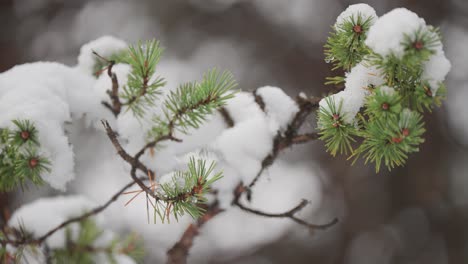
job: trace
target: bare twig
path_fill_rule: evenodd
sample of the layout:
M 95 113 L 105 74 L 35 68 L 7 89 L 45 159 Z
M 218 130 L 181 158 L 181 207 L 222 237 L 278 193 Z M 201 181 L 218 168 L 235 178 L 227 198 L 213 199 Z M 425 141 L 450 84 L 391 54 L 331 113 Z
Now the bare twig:
M 221 107 L 218 111 L 219 111 L 225 122 L 228 128 L 230 128 L 234 126 L 234 121 L 229 113 L 226 109 L 225 107 Z
M 294 144 L 306 143 L 307 142 L 318 139 L 318 133 L 310 133 L 306 134 L 298 135 L 298 132 L 306 120 L 306 119 L 312 112 L 318 108 L 321 98 L 306 98 L 299 96 L 296 98 L 296 102 L 299 107 L 299 111 L 295 115 L 284 134 L 278 133 L 273 142 L 273 148 L 271 153 L 265 157 L 262 161 L 262 165 L 260 170 L 248 186 L 250 189 L 254 186 L 262 174 L 263 174 L 264 170 L 273 164 L 281 150 L 283 150 L 289 147 Z M 250 191 L 248 190 L 248 198 L 250 198 Z M 259 100 L 256 99 L 257 104 Z
M 297 223 L 312 229 L 319 229 L 321 230 L 326 229 L 334 225 L 338 222 L 337 217 L 328 223 L 322 225 L 314 224 L 309 223 L 301 219 L 296 217 L 295 214 L 303 209 L 309 202 L 303 199 L 298 205 L 287 211 L 282 213 L 269 213 L 247 207 L 241 203 L 240 199 L 242 195 L 245 191 L 245 187 L 241 182 L 234 191 L 234 198 L 231 204 L 235 205 L 244 211 L 257 215 L 270 218 L 288 218 Z
M 118 91 L 119 85 L 118 80 L 116 74 L 112 72 L 112 69 L 116 62 L 112 60 L 108 60 L 100 55 L 94 51 L 93 50 L 93 54 L 102 60 L 106 61 L 108 64 L 107 69 L 107 73 L 110 78 L 112 82 L 112 89 L 107 91 L 107 93 L 111 99 L 112 105 L 107 102 L 103 101 L 102 104 L 111 111 L 117 117 L 120 113 L 122 108 L 122 104 L 119 97 Z
M 157 200 L 161 199 L 136 176 L 136 170 L 138 169 L 146 175 L 151 175 L 151 178 L 154 179 L 154 172 L 147 168 L 144 164 L 134 157 L 130 156 L 123 148 L 117 138 L 117 136 L 107 121 L 103 120 L 102 123 L 104 127 L 109 138 L 120 156 L 124 160 L 132 166 L 131 171 L 131 176 L 134 181 L 138 184 L 140 188 L 146 192 L 149 195 Z

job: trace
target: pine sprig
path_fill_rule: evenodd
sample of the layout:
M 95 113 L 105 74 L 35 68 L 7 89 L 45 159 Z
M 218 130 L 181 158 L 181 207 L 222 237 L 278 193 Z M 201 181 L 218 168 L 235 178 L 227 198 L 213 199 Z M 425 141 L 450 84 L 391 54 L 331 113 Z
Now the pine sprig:
M 402 166 L 408 158 L 408 154 L 419 151 L 418 146 L 425 141 L 422 137 L 425 131 L 422 119 L 422 115 L 408 109 L 404 109 L 397 119 L 393 116 L 386 118 L 378 118 L 366 123 L 366 129 L 361 132 L 364 138 L 363 142 L 350 157 L 355 157 L 354 162 L 361 154 L 365 160 L 365 163 L 372 162 L 376 164 L 376 171 L 379 172 L 381 165 L 385 165 L 388 169 L 392 169 L 397 166 Z
M 366 108 L 365 113 L 371 118 L 378 118 L 384 120 L 393 117 L 398 116 L 402 109 L 401 103 L 402 99 L 398 92 L 397 93 L 394 89 L 387 86 L 383 86 L 375 89 L 371 95 L 367 99 L 366 104 Z
M 40 144 L 38 140 L 38 132 L 33 123 L 28 120 L 13 120 L 14 129 L 5 128 L 1 129 L 0 134 L 0 191 L 9 191 L 19 186 L 23 188 L 28 180 L 37 185 L 42 185 L 44 182 L 41 176 L 45 173 L 50 172 L 51 163 L 47 158 L 39 154 Z
M 158 41 L 154 40 L 148 41 L 144 44 L 140 43 L 134 46 L 130 46 L 128 52 L 126 61 L 131 67 L 131 71 L 128 77 L 127 83 L 123 88 L 123 90 L 120 96 L 124 101 L 124 105 L 128 106 L 136 116 L 141 117 L 144 113 L 144 111 L 155 105 L 157 98 L 160 93 L 159 88 L 165 85 L 165 81 L 163 78 L 155 76 L 156 67 L 161 57 L 163 51 Z
M 177 221 L 182 216 L 187 214 L 196 219 L 202 216 L 205 211 L 200 205 L 206 203 L 206 194 L 210 189 L 212 184 L 223 177 L 221 172 L 213 173 L 216 165 L 213 161 L 209 166 L 205 160 L 200 159 L 196 160 L 192 157 L 189 161 L 188 166 L 188 170 L 175 172 L 170 182 L 161 184 L 160 189 L 160 193 L 161 201 L 156 201 L 155 212 L 155 218 L 157 214 L 163 222 L 167 219 L 169 222 L 169 215 L 172 214 Z
M 318 126 L 320 129 L 319 135 L 321 140 L 325 141 L 325 145 L 328 151 L 334 156 L 338 153 L 342 154 L 346 154 L 352 151 L 352 144 L 356 140 L 352 137 L 356 135 L 356 127 L 346 123 L 344 120 L 344 115 L 341 110 L 342 108 L 342 101 L 337 105 L 332 97 L 328 97 L 326 100 L 327 107 L 320 107 L 318 114 Z
M 359 13 L 346 19 L 340 24 L 335 25 L 332 32 L 330 34 L 325 45 L 325 60 L 328 62 L 333 63 L 333 70 L 340 68 L 345 69 L 343 70 L 348 71 L 362 60 L 365 55 L 369 54 L 370 50 L 364 43 L 368 30 L 373 23 L 374 18 L 365 16 Z
M 231 73 L 227 72 L 220 73 L 216 70 L 212 70 L 204 75 L 203 79 L 200 83 L 196 82 L 186 83 L 178 87 L 176 91 L 170 92 L 163 104 L 164 117 L 157 116 L 153 119 L 154 125 L 149 134 L 151 138 L 156 138 L 166 134 L 171 134 L 175 129 L 183 133 L 188 133 L 189 128 L 193 128 L 197 129 L 206 119 L 210 115 L 217 109 L 225 105 L 226 101 L 234 96 L 234 91 L 231 91 L 237 86 Z

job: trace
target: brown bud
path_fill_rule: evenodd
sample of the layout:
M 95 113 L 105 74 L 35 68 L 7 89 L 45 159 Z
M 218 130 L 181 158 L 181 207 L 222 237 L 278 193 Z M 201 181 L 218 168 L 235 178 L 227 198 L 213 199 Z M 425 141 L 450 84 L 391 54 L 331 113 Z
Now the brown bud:
M 338 120 L 340 116 L 337 114 L 333 114 L 333 120 Z
M 381 107 L 383 110 L 387 110 L 391 107 L 390 106 L 389 104 L 385 102 L 386 103 L 382 103 Z
M 337 123 L 333 123 L 333 127 L 335 127 L 335 128 L 339 126 L 339 122 L 335 122 Z
M 420 49 L 424 48 L 424 43 L 420 41 L 417 41 L 413 43 L 413 47 L 417 50 L 422 50 Z
M 26 141 L 27 140 L 30 138 L 30 134 L 29 131 L 28 131 L 24 130 L 26 131 L 21 131 L 20 136 L 22 139 Z
M 362 26 L 358 24 L 353 26 L 353 31 L 358 34 L 362 33 Z
M 393 143 L 397 143 L 397 144 L 402 142 L 403 140 L 403 138 L 397 137 L 396 138 L 392 138 L 391 140 Z
M 403 136 L 407 137 L 410 133 L 409 129 L 407 128 L 403 128 L 401 132 Z
M 31 158 L 28 163 L 28 164 L 30 168 L 34 168 L 38 165 L 39 161 L 37 158 Z
M 432 91 L 430 90 L 432 89 L 427 89 L 425 93 L 426 93 L 427 96 L 432 97 L 433 95 Z

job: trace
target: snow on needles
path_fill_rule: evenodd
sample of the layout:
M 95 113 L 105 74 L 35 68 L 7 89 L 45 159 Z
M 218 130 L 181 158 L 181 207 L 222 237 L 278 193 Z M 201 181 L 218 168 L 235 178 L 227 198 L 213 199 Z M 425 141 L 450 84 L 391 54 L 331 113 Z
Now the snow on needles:
M 377 19 L 375 12 L 371 7 L 365 4 L 350 5 L 350 7 L 340 14 L 335 25 L 338 25 L 356 14 L 361 14 L 374 18 L 374 23 L 370 28 L 365 43 L 371 50 L 385 59 L 389 56 L 395 56 L 398 60 L 403 57 L 407 48 L 405 42 L 409 38 L 413 38 L 419 32 L 429 32 L 429 34 L 434 34 L 432 27 L 426 25 L 425 21 L 416 14 L 404 8 L 398 8 L 391 11 Z M 376 87 L 385 84 L 385 74 L 379 69 L 371 64 L 372 58 L 365 57 L 362 62 L 353 67 L 350 72 L 346 74 L 345 86 L 345 90 L 321 100 L 320 104 L 321 108 L 330 111 L 330 107 L 329 103 L 335 104 L 335 108 L 339 111 L 346 123 L 352 124 L 356 115 L 365 102 L 365 98 L 369 95 L 369 88 Z M 428 82 L 434 96 L 451 68 L 451 64 L 444 54 L 442 42 L 437 41 L 432 48 L 434 53 L 427 61 L 423 63 L 423 71 L 420 79 Z
M 370 6 L 366 4 L 362 3 L 358 4 L 351 5 L 344 11 L 338 16 L 335 25 L 335 27 L 347 21 L 352 18 L 356 19 L 358 15 L 361 15 L 364 20 L 369 18 L 373 20 L 374 23 L 378 18 L 374 9 Z
M 51 161 L 51 172 L 43 174 L 43 179 L 56 189 L 65 190 L 66 183 L 74 178 L 73 169 L 74 165 L 72 148 L 69 144 L 64 129 L 64 124 L 74 118 L 79 119 L 85 116 L 88 122 L 97 121 L 103 108 L 93 90 L 93 78 L 74 69 L 57 63 L 45 62 L 38 62 L 17 66 L 1 74 L 0 79 L 0 127 L 12 127 L 12 120 L 19 119 L 28 119 L 33 121 L 38 131 L 39 140 L 41 144 L 40 153 Z
M 327 98 L 331 99 L 331 103 L 335 104 L 337 110 L 341 108 L 340 114 L 342 114 L 344 121 L 350 124 L 353 122 L 356 115 L 365 102 L 365 98 L 369 93 L 370 87 L 376 87 L 381 85 L 384 83 L 383 74 L 380 70 L 373 66 L 368 66 L 361 63 L 351 69 L 351 71 L 346 75 L 345 90 L 328 97 Z M 329 111 L 330 111 L 326 97 L 319 102 L 320 107 Z
M 370 29 L 365 43 L 375 52 L 380 55 L 385 56 L 392 54 L 400 58 L 402 57 L 405 51 L 405 46 L 401 44 L 404 42 L 406 36 L 411 36 L 420 29 L 425 29 L 426 25 L 425 21 L 413 12 L 405 8 L 397 8 L 380 17 Z
M 404 43 L 407 37 L 412 38 L 418 31 L 427 32 L 431 30 L 430 26 L 427 26 L 425 20 L 414 13 L 404 8 L 397 8 L 380 17 L 374 25 L 370 29 L 365 43 L 376 53 L 384 57 L 392 54 L 398 58 L 402 58 L 405 53 L 406 46 Z M 450 70 L 451 65 L 444 52 L 442 43 L 439 40 L 434 46 L 434 53 L 424 65 L 422 78 L 428 81 L 432 91 L 434 96 L 442 81 L 444 81 L 446 76 Z
M 422 75 L 422 78 L 428 81 L 433 95 L 434 96 L 440 86 L 440 83 L 444 81 L 451 68 L 451 63 L 446 57 L 444 52 L 442 49 L 442 44 L 437 49 L 435 54 L 425 63 Z

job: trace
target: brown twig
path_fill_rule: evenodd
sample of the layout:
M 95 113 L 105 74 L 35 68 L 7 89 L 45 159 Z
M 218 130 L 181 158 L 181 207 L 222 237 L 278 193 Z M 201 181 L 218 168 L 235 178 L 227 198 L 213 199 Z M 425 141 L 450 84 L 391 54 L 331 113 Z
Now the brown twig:
M 223 118 L 224 121 L 228 128 L 230 128 L 234 126 L 234 121 L 229 113 L 226 109 L 225 107 L 222 107 L 218 110 Z
M 307 227 L 311 229 L 319 229 L 321 230 L 326 229 L 334 225 L 338 222 L 337 217 L 328 223 L 321 225 L 308 223 L 302 219 L 296 217 L 295 214 L 303 209 L 309 202 L 303 199 L 298 205 L 287 211 L 282 213 L 269 213 L 247 207 L 241 203 L 240 199 L 246 188 L 241 182 L 234 190 L 234 198 L 231 204 L 235 205 L 242 210 L 253 214 L 265 217 L 274 218 L 288 218 L 295 222 L 299 224 Z
M 151 175 L 151 178 L 154 178 L 154 172 L 149 169 L 141 162 L 137 158 L 133 157 L 126 152 L 121 145 L 117 138 L 116 134 L 107 121 L 103 120 L 102 119 L 102 123 L 105 129 L 108 136 L 118 153 L 122 159 L 131 165 L 131 176 L 134 181 L 138 184 L 140 188 L 153 198 L 157 200 L 161 199 L 136 176 L 136 171 L 137 169 L 141 171 L 146 175 Z
M 260 170 L 248 186 L 249 189 L 253 187 L 263 173 L 265 169 L 272 165 L 281 151 L 289 147 L 294 144 L 299 144 L 309 142 L 309 141 L 318 139 L 318 133 L 310 133 L 306 134 L 298 135 L 298 132 L 306 120 L 306 119 L 312 112 L 318 108 L 321 98 L 306 98 L 299 96 L 295 99 L 299 109 L 299 110 L 295 115 L 284 134 L 278 133 L 273 142 L 273 148 L 271 153 L 265 157 L 262 161 L 262 165 Z M 247 189 L 249 201 L 250 199 L 250 191 Z
M 103 101 L 102 104 L 111 111 L 117 117 L 120 113 L 122 108 L 122 104 L 119 97 L 118 92 L 119 85 L 118 80 L 116 74 L 112 72 L 113 66 L 115 65 L 115 61 L 111 60 L 108 60 L 100 55 L 94 51 L 93 50 L 93 54 L 102 60 L 103 60 L 108 63 L 107 69 L 107 73 L 110 78 L 112 82 L 112 89 L 107 91 L 107 93 L 111 99 L 112 105 L 107 102 Z
M 206 212 L 202 217 L 198 219 L 197 223 L 189 225 L 179 240 L 172 248 L 168 250 L 167 255 L 168 256 L 167 263 L 170 264 L 184 264 L 186 263 L 189 250 L 192 246 L 194 238 L 199 234 L 199 231 L 202 226 L 218 214 L 224 211 L 223 209 L 219 208 L 218 203 L 216 202 L 209 206 Z

